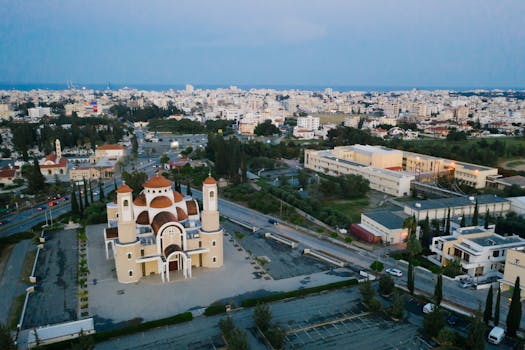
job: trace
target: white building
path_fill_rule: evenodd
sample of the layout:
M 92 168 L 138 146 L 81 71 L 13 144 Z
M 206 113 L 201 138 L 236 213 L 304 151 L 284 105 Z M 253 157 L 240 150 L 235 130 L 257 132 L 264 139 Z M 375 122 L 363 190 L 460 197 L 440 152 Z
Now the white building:
M 31 118 L 41 118 L 45 116 L 51 116 L 51 108 L 49 107 L 36 107 L 32 108 L 29 108 L 28 111 L 28 116 Z
M 320 118 L 318 117 L 307 116 L 305 117 L 298 117 L 297 120 L 297 127 L 300 129 L 312 130 L 316 130 L 319 128 L 320 122 Z

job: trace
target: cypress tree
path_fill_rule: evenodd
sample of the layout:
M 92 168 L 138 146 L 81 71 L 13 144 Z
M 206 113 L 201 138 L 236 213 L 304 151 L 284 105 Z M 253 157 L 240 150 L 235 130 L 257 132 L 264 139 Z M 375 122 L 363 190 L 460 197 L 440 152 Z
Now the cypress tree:
M 84 206 L 86 209 L 89 205 L 88 194 L 87 187 L 87 183 L 85 179 L 83 179 L 83 183 L 84 199 Z
M 485 213 L 484 222 L 484 228 L 487 229 L 489 228 L 489 222 L 490 216 L 489 211 L 488 209 Z
M 521 304 L 520 299 L 521 290 L 520 285 L 520 277 L 518 276 L 515 282 L 514 289 L 506 321 L 507 331 L 510 336 L 515 337 L 520 324 L 522 312 Z
M 478 225 L 479 217 L 478 201 L 476 199 L 475 208 L 474 206 L 474 211 L 472 219 L 472 226 L 476 226 Z
M 423 249 L 428 250 L 432 242 L 432 235 L 431 231 L 430 222 L 428 215 L 427 215 L 424 221 L 422 229 L 422 237 L 421 237 Z
M 485 349 L 485 343 L 484 334 L 487 326 L 483 323 L 483 320 L 481 315 L 481 311 L 478 307 L 478 310 L 474 313 L 474 317 L 472 318 L 471 325 L 468 332 L 467 339 L 467 344 L 471 350 L 480 350 Z
M 83 216 L 84 207 L 83 203 L 82 196 L 80 188 L 78 188 L 79 194 L 78 199 L 79 197 L 79 212 L 81 219 Z
M 445 233 L 446 235 L 450 235 L 450 217 L 451 211 L 449 207 L 448 209 L 446 222 Z
M 89 185 L 89 189 L 90 199 L 91 203 L 94 203 L 94 199 L 92 187 L 92 183 L 90 180 Z
M 192 195 L 191 184 L 190 180 L 188 180 L 186 186 L 186 193 L 189 197 L 190 196 Z
M 76 187 L 74 184 L 73 190 L 71 196 L 71 208 L 72 212 L 74 215 L 78 215 L 79 213 L 79 208 L 77 200 L 76 191 Z
M 498 326 L 499 325 L 500 313 L 500 304 L 501 294 L 501 290 L 502 289 L 498 288 L 496 303 L 494 311 L 494 316 L 493 318 L 494 326 Z
M 436 305 L 440 305 L 442 300 L 443 291 L 442 284 L 443 284 L 442 280 L 442 276 L 440 273 L 437 277 L 436 285 L 435 286 L 434 297 L 436 304 Z
M 483 321 L 487 326 L 492 317 L 493 301 L 493 289 L 492 285 L 491 285 L 487 295 L 483 317 Z
M 414 268 L 411 262 L 409 262 L 408 269 L 407 283 L 407 287 L 411 294 L 413 294 L 414 290 Z
M 100 202 L 102 202 L 103 203 L 105 199 L 104 188 L 102 182 L 102 180 L 99 180 L 99 198 Z
M 465 227 L 466 225 L 466 221 L 465 216 L 462 216 L 460 223 L 460 227 Z

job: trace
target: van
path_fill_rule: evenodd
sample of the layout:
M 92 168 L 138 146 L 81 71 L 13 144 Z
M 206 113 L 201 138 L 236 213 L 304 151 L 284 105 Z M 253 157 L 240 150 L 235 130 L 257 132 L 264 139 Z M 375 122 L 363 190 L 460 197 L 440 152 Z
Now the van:
M 503 328 L 499 327 L 494 327 L 491 331 L 488 336 L 488 342 L 494 344 L 498 344 L 504 339 L 505 333 Z

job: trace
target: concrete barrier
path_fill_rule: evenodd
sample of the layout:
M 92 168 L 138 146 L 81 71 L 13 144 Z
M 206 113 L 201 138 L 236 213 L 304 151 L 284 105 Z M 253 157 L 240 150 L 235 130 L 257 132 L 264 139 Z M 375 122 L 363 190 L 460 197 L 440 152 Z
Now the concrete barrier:
M 307 248 L 303 250 L 303 254 L 307 254 L 315 257 L 321 260 L 336 266 L 340 267 L 344 267 L 346 264 L 346 262 L 323 252 Z
M 237 220 L 225 216 L 228 220 L 234 223 L 250 230 L 253 232 L 255 232 L 260 229 L 259 228 Z
M 267 232 L 264 234 L 265 238 L 269 238 L 284 244 L 290 246 L 292 249 L 297 247 L 298 246 L 298 242 L 295 240 L 289 238 L 282 235 L 270 233 L 271 232 Z

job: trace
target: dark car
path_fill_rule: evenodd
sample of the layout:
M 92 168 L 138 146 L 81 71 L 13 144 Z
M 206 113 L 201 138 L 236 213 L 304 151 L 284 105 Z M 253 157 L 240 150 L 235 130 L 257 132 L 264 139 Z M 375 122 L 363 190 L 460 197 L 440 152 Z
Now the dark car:
M 450 314 L 449 316 L 448 314 L 447 320 L 447 324 L 448 322 L 449 326 L 453 326 L 457 323 L 459 318 L 456 316 L 452 314 Z

